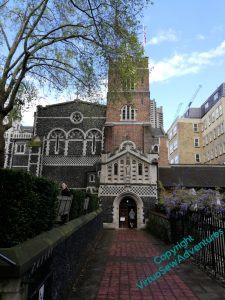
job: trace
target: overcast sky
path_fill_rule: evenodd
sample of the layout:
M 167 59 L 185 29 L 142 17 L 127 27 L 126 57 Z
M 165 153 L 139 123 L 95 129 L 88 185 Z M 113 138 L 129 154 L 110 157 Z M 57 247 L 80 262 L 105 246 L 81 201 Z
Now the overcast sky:
M 193 102 L 193 107 L 200 106 L 221 83 L 225 82 L 225 0 L 154 0 L 155 3 L 146 10 L 142 23 L 146 28 L 146 42 L 145 53 L 150 59 L 150 67 L 153 67 L 151 72 L 150 81 L 150 87 L 151 97 L 156 99 L 158 106 L 162 105 L 164 112 L 164 119 L 165 129 L 167 130 L 173 121 L 180 102 L 184 104 L 181 107 L 180 113 L 183 113 L 200 83 L 202 86 Z M 60 99 L 54 98 L 49 98 L 46 94 L 41 101 L 43 105 L 55 102 L 73 100 L 73 95 L 64 96 Z M 24 114 L 23 125 L 32 125 L 33 121 L 32 117 L 34 109 Z

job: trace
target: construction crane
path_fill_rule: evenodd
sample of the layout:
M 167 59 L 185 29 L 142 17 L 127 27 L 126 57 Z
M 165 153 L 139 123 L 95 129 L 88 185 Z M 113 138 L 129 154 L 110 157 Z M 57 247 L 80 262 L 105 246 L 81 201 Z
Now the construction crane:
M 192 97 L 189 103 L 184 112 L 184 116 L 185 115 L 187 111 L 191 106 L 199 91 L 202 87 L 202 86 L 200 83 L 199 85 Z
M 178 116 L 179 118 L 179 115 L 181 108 L 183 104 L 181 101 L 178 106 L 177 110 L 174 116 L 174 121 Z

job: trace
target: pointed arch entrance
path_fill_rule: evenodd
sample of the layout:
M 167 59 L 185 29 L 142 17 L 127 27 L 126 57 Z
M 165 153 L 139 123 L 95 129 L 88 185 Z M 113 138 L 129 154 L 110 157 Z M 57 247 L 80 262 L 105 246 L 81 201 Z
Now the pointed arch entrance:
M 135 228 L 139 229 L 145 227 L 144 220 L 143 202 L 142 201 L 140 197 L 133 193 L 129 192 L 125 193 L 123 193 L 116 197 L 113 203 L 113 227 L 116 228 L 123 228 L 121 227 L 127 228 L 130 226 L 129 223 L 129 213 L 132 208 L 135 212 Z M 122 216 L 122 218 L 126 217 L 125 221 L 120 221 Z M 122 227 L 122 222 L 123 222 L 123 226 Z

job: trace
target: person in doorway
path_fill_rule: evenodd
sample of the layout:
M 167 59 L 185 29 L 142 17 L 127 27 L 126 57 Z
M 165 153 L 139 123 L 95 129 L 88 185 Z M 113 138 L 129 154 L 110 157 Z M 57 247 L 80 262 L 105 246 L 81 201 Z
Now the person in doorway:
M 131 209 L 129 213 L 130 224 L 130 228 L 133 228 L 134 227 L 135 217 L 135 213 L 133 209 Z
M 61 185 L 61 196 L 71 196 L 71 194 L 70 190 L 69 190 L 67 185 L 63 182 Z

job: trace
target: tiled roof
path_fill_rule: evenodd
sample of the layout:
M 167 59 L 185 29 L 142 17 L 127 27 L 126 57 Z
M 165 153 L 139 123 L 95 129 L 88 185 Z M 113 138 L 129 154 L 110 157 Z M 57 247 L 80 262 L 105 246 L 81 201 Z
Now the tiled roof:
M 162 136 L 166 135 L 165 134 L 162 128 L 152 128 L 152 132 L 153 136 L 157 137 Z
M 204 165 L 200 166 L 192 165 L 176 165 L 178 166 L 164 167 L 159 167 L 159 179 L 162 183 L 164 187 L 170 187 L 181 186 L 190 188 L 194 187 L 199 188 L 210 188 L 221 187 L 225 188 L 225 166 L 221 165 Z

